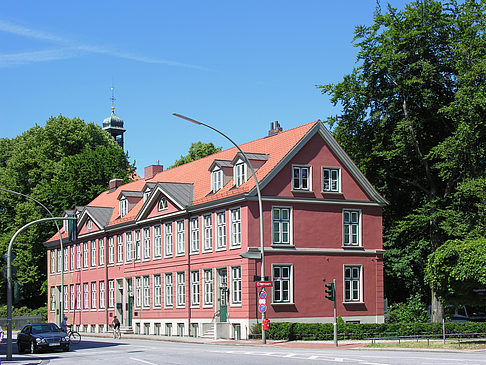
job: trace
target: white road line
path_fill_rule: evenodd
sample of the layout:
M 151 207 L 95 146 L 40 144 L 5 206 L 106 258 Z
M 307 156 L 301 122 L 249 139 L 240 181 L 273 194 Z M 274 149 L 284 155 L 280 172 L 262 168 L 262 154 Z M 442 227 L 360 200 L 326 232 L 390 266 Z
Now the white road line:
M 130 359 L 136 361 L 147 364 L 152 365 L 158 365 L 156 364 L 151 362 L 136 358 L 130 357 Z

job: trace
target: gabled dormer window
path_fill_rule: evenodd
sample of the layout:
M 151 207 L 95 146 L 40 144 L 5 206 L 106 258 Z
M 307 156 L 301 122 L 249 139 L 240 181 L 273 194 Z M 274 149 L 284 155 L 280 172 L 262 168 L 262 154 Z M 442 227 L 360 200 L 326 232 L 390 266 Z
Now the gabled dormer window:
M 120 217 L 121 217 L 125 216 L 128 212 L 128 199 L 127 201 L 126 197 L 122 197 L 119 201 L 119 207 Z
M 234 167 L 234 177 L 235 187 L 239 187 L 241 185 L 246 182 L 247 168 L 246 164 L 242 161 L 240 159 Z
M 168 200 L 164 197 L 162 197 L 159 201 L 158 206 L 158 210 L 160 211 L 164 210 L 168 208 L 167 201 Z
M 212 184 L 211 188 L 212 192 L 215 192 L 219 190 L 223 187 L 223 171 L 220 169 L 216 169 L 212 171 L 211 176 L 211 184 Z
M 88 230 L 91 230 L 93 226 L 93 224 L 92 220 L 88 218 L 86 225 Z

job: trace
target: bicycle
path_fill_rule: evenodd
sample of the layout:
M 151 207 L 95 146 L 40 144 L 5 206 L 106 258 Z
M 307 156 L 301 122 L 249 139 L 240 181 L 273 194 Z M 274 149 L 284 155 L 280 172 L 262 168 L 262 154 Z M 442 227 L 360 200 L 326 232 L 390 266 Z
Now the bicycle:
M 67 333 L 67 337 L 68 336 L 71 343 L 74 344 L 78 344 L 81 340 L 81 335 L 76 331 L 72 330 L 70 327 Z
M 115 339 L 119 339 L 121 338 L 121 334 L 120 329 L 119 327 L 113 327 L 113 338 Z

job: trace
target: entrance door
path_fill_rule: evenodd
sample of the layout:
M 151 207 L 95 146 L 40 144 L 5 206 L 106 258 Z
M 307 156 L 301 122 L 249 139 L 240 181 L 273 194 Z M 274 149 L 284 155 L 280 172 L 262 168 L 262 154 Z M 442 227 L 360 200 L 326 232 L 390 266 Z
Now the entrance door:
M 228 298 L 227 275 L 227 269 L 223 268 L 218 270 L 218 277 L 219 285 L 218 292 L 219 314 L 219 322 L 227 322 L 228 314 L 228 310 L 227 306 Z
M 133 293 L 132 280 L 130 277 L 127 281 L 128 296 L 127 301 L 126 310 L 127 326 L 130 327 L 132 326 L 133 314 Z

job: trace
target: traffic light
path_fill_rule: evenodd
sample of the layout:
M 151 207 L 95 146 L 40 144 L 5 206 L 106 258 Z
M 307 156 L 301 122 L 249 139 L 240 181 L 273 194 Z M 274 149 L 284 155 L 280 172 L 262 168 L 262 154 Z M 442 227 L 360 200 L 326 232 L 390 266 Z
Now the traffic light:
M 77 219 L 73 220 L 68 220 L 68 236 L 71 241 L 74 242 L 77 240 Z M 68 215 L 68 217 L 72 218 L 76 218 L 76 216 L 74 215 Z
M 330 301 L 334 301 L 335 297 L 334 292 L 334 285 L 333 283 L 329 283 L 325 285 L 327 289 L 325 290 L 326 294 L 326 298 L 330 300 Z

